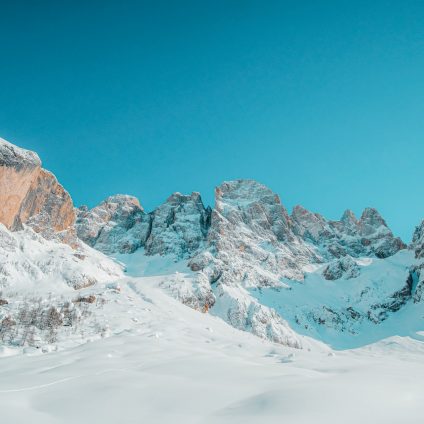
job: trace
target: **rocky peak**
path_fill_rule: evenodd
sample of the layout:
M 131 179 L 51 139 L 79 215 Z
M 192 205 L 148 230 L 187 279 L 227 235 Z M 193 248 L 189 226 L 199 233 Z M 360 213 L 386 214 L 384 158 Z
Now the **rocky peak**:
M 0 138 L 0 201 L 2 207 L 0 211 L 0 222 L 10 229 L 15 230 L 22 228 L 22 224 L 26 224 L 48 239 L 55 238 L 72 245 L 77 243 L 74 231 L 75 216 L 72 201 L 69 195 L 59 183 L 53 174 L 41 168 L 41 161 L 36 153 L 18 147 Z
M 149 235 L 151 220 L 149 215 L 145 214 L 143 209 L 138 199 L 132 196 L 128 195 L 117 194 L 109 197 L 103 201 L 96 207 L 89 209 L 85 206 L 80 207 L 77 211 L 77 218 L 76 225 L 78 237 L 91 246 L 106 253 L 131 253 L 143 245 Z
M 0 139 L 0 166 L 10 167 L 15 169 L 19 171 L 23 169 L 33 169 L 41 166 L 41 161 L 38 155 L 34 152 L 16 146 L 1 138 Z
M 359 223 L 353 211 L 349 209 L 346 209 L 341 218 L 341 221 L 342 223 L 350 225 Z
M 290 228 L 290 219 L 285 208 L 281 203 L 279 196 L 274 193 L 267 187 L 253 180 L 236 180 L 223 183 L 215 189 L 215 211 L 227 220 L 235 224 L 243 223 L 253 228 L 257 231 L 264 230 L 271 231 L 276 238 L 281 241 L 286 240 L 291 240 L 293 237 Z M 219 217 L 216 215 L 215 221 L 219 222 Z
M 317 243 L 324 238 L 333 238 L 333 232 L 330 225 L 324 217 L 317 213 L 311 212 L 299 205 L 298 205 L 293 208 L 291 217 L 295 234 L 306 240 L 312 241 L 313 243 Z
M 252 180 L 238 180 L 222 183 L 215 191 L 215 207 L 212 212 L 211 225 L 208 235 L 208 250 L 195 257 L 191 261 L 192 269 L 203 269 L 211 282 L 219 281 L 229 284 L 237 284 L 242 283 L 247 286 L 276 285 L 283 276 L 291 278 L 302 278 L 303 274 L 301 270 L 302 266 L 308 262 L 313 255 L 312 251 L 294 236 L 290 228 L 290 219 L 278 196 L 265 186 Z
M 415 229 L 413 235 L 412 242 L 410 246 L 411 249 L 415 250 L 415 254 L 416 258 L 424 258 L 424 219 Z
M 362 214 L 358 223 L 360 232 L 363 236 L 375 233 L 378 230 L 385 232 L 390 232 L 385 221 L 377 210 L 373 208 L 365 208 Z
M 356 231 L 358 226 L 358 220 L 352 210 L 347 209 L 343 214 L 340 220 L 346 230 L 352 232 Z
M 296 235 L 313 244 L 318 248 L 322 256 L 328 260 L 348 255 L 355 257 L 368 256 L 387 257 L 406 247 L 399 238 L 395 238 L 384 220 L 376 209 L 372 208 L 366 208 L 363 212 L 360 219 L 358 221 L 351 210 L 345 211 L 340 221 L 329 221 L 317 213 L 313 213 L 299 206 L 294 208 L 291 218 L 293 225 L 293 230 Z
M 163 255 L 167 254 L 171 254 L 178 258 L 187 258 L 200 247 L 206 238 L 210 224 L 210 218 L 211 212 L 210 208 L 205 208 L 200 195 L 198 192 L 194 192 L 190 195 L 184 195 L 178 192 L 173 194 L 161 205 L 151 213 L 152 220 L 151 231 L 145 245 L 146 253 L 150 255 L 159 254 Z

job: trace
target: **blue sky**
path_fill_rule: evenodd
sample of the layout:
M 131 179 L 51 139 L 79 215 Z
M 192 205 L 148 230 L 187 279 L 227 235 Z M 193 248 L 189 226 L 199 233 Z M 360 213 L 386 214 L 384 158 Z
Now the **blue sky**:
M 409 240 L 414 226 L 424 217 L 422 181 L 424 147 L 424 2 L 420 1 L 277 1 L 98 1 L 1 1 L 0 28 L 0 136 L 39 153 L 46 167 L 54 172 L 71 194 L 76 204 L 94 205 L 112 193 L 134 193 L 149 211 L 174 192 L 201 191 L 206 204 L 213 203 L 213 188 L 223 180 L 252 177 L 274 189 L 289 209 L 297 203 L 333 219 L 339 218 L 346 207 L 359 214 L 365 206 L 377 207 L 396 233 Z

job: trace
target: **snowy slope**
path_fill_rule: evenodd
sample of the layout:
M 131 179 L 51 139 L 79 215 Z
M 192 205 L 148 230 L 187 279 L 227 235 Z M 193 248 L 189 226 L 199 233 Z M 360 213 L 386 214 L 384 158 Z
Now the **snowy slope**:
M 394 335 L 405 335 L 412 336 L 424 326 L 424 311 L 422 303 L 414 302 L 414 287 L 411 280 L 411 268 L 415 261 L 413 251 L 402 251 L 387 259 L 367 258 L 357 260 L 360 271 L 358 276 L 328 281 L 322 274 L 323 265 L 314 272 L 307 275 L 304 281 L 300 282 L 286 280 L 281 287 L 256 289 L 250 291 L 260 302 L 276 309 L 288 322 L 295 331 L 321 340 L 339 349 L 361 346 Z
M 112 294 L 115 298 L 104 315 L 113 322 L 121 321 L 121 327 L 112 331 L 113 336 L 65 350 L 59 343 L 59 351 L 46 354 L 29 350 L 24 355 L 10 356 L 13 352 L 5 348 L 0 363 L 0 406 L 2 422 L 45 424 L 54 423 L 162 423 L 275 423 L 326 424 L 367 422 L 421 424 L 424 395 L 422 391 L 424 342 L 397 337 L 357 350 L 332 353 L 325 347 L 310 341 L 308 349 L 300 351 L 272 343 L 228 326 L 221 320 L 208 314 L 201 314 L 170 298 L 148 278 L 123 281 L 121 292 Z
M 75 289 L 91 285 L 101 281 L 108 281 L 122 276 L 122 268 L 111 259 L 82 243 L 75 250 L 66 244 L 60 243 L 55 240 L 48 240 L 35 232 L 29 227 L 25 227 L 20 231 L 11 232 L 0 222 L 0 289 L 9 287 L 16 290 L 39 283 L 51 283 L 53 287 L 58 286 L 60 291 L 62 285 L 66 285 Z

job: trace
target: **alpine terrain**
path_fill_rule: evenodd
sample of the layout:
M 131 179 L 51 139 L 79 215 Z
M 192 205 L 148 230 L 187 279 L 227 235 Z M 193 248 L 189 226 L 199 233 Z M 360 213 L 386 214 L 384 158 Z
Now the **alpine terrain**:
M 152 211 L 146 211 L 138 199 L 128 194 L 113 194 L 93 208 L 74 205 L 71 197 L 51 172 L 44 169 L 37 154 L 0 139 L 0 408 L 3 422 L 66 423 L 82 422 L 123 423 L 155 422 L 212 423 L 229 422 L 346 423 L 420 423 L 424 398 L 421 381 L 424 375 L 424 221 L 415 228 L 410 246 L 397 237 L 377 210 L 369 206 L 357 217 L 348 209 L 337 222 L 297 205 L 290 214 L 277 194 L 255 180 L 226 181 L 216 187 L 214 205 L 204 205 L 200 193 L 174 193 Z

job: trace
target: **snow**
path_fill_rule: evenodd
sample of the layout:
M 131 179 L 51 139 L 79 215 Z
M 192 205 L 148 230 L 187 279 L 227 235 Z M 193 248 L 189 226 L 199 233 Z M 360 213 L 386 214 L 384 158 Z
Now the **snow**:
M 10 231 L 0 222 L 0 289 L 11 286 L 13 290 L 26 287 L 32 287 L 36 282 L 39 286 L 47 284 L 48 289 L 54 290 L 56 288 L 63 290 L 63 284 L 74 288 L 86 286 L 98 281 L 105 281 L 122 276 L 121 267 L 110 259 L 97 251 L 83 244 L 76 250 L 65 244 L 59 243 L 53 240 L 48 240 L 36 233 L 30 228 L 25 226 L 23 230 L 15 232 Z
M 36 153 L 19 147 L 13 144 L 2 138 L 0 138 L 0 162 L 7 165 L 7 166 L 16 165 L 20 166 L 24 164 L 36 167 L 37 166 L 41 166 L 41 161 L 39 157 Z
M 309 348 L 301 351 L 278 345 L 232 328 L 216 317 L 187 308 L 156 287 L 155 276 L 121 280 L 122 292 L 114 294 L 122 303 L 110 303 L 111 309 L 108 313 L 109 320 L 125 319 L 124 309 L 139 321 L 128 320 L 109 337 L 72 347 L 60 346 L 49 353 L 32 351 L 12 357 L 9 351 L 0 358 L 0 407 L 2 422 L 44 424 L 55 423 L 161 423 L 166 422 L 185 423 L 293 423 L 316 424 L 369 422 L 378 423 L 420 423 L 422 419 L 424 365 L 422 360 L 424 342 L 408 338 L 395 337 L 364 348 L 334 354 L 325 346 L 311 341 Z
M 2 422 L 43 424 L 56 423 L 176 423 L 286 423 L 315 424 L 368 422 L 417 424 L 422 422 L 424 363 L 424 328 L 420 304 L 413 304 L 397 312 L 398 327 L 389 319 L 374 328 L 382 329 L 373 340 L 334 332 L 315 326 L 316 333 L 303 331 L 304 336 L 298 336 L 304 349 L 296 349 L 278 344 L 230 326 L 221 318 L 229 309 L 224 304 L 231 299 L 227 297 L 207 314 L 183 305 L 192 292 L 196 274 L 189 269 L 186 261 L 176 261 L 173 256 L 145 256 L 142 249 L 133 254 L 116 256 L 126 269 L 126 275 L 105 276 L 92 286 L 76 291 L 49 278 L 34 279 L 21 286 L 19 296 L 33 292 L 45 296 L 49 293 L 70 298 L 95 296 L 98 302 L 89 305 L 91 313 L 75 332 L 67 328 L 60 330 L 56 341 L 41 347 L 3 346 L 0 352 L 0 409 Z M 347 296 L 353 297 L 373 280 L 377 289 L 367 301 L 368 305 L 397 289 L 413 259 L 413 252 L 403 251 L 388 259 L 356 260 L 363 266 L 357 279 L 328 281 L 321 276 L 322 266 L 316 269 L 302 282 L 284 281 L 290 289 L 262 288 L 260 293 L 231 287 L 234 298 L 244 296 L 239 305 L 259 294 L 262 303 L 277 302 L 282 316 L 289 320 L 302 304 L 312 309 L 321 302 L 341 307 Z M 14 233 L 32 261 L 37 251 L 42 257 L 55 242 L 40 241 L 30 229 L 31 242 L 25 232 Z M 99 253 L 87 248 L 88 264 L 105 262 L 119 266 Z M 319 341 L 311 339 L 310 334 L 327 341 L 340 340 L 337 352 Z M 53 259 L 61 257 L 67 260 L 71 248 L 64 246 L 57 249 Z M 390 333 L 403 335 L 381 339 Z M 295 322 L 289 322 L 299 332 Z M 354 345 L 362 347 L 345 350 Z
M 281 288 L 267 288 L 253 289 L 249 292 L 262 304 L 275 309 L 289 324 L 296 332 L 321 340 L 336 349 L 346 349 L 358 347 L 395 335 L 415 337 L 415 333 L 424 327 L 424 322 L 421 303 L 408 302 L 399 310 L 392 314 L 388 313 L 388 318 L 377 322 L 367 319 L 368 313 L 377 318 L 382 309 L 379 305 L 390 300 L 391 296 L 404 286 L 408 277 L 410 268 L 415 261 L 413 251 L 403 250 L 389 258 L 383 259 L 372 258 L 372 262 L 367 258 L 357 260 L 357 265 L 362 264 L 359 275 L 355 278 L 347 277 L 332 281 L 325 280 L 319 269 L 307 275 L 304 281 L 300 282 L 285 280 Z M 349 308 L 361 315 L 354 320 L 347 312 Z M 334 311 L 340 318 L 340 322 L 334 320 L 335 315 L 327 310 Z M 321 319 L 321 323 L 316 322 Z

